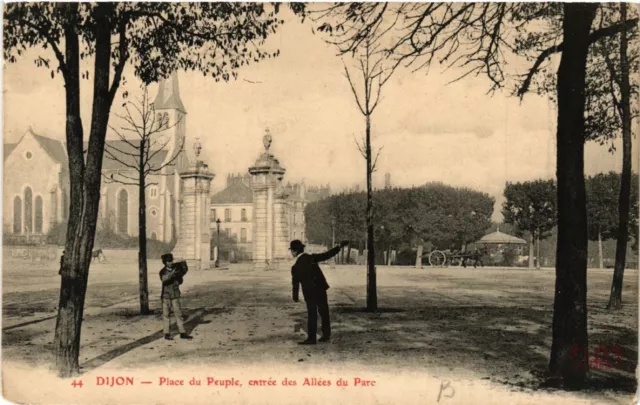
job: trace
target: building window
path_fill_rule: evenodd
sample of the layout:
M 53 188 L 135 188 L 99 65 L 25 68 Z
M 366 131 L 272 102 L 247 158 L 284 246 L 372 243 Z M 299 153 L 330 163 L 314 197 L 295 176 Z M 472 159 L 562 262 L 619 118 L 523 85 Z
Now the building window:
M 14 199 L 14 203 L 13 210 L 14 208 L 13 225 L 13 232 L 17 234 L 21 233 L 22 221 L 22 199 L 18 196 L 17 195 Z
M 27 187 L 24 192 L 24 233 L 31 233 L 33 230 L 32 204 L 32 191 L 30 187 Z
M 157 113 L 156 118 L 157 124 L 157 128 L 160 129 L 162 128 L 163 118 L 161 113 Z
M 212 221 L 215 221 L 217 218 L 216 209 L 212 209 L 211 212 Z
M 25 157 L 27 160 L 31 160 L 33 156 L 33 155 L 31 151 L 26 151 L 25 156 Z
M 246 210 L 247 209 L 242 209 L 241 212 L 241 220 L 244 221 L 242 222 L 247 221 Z
M 293 238 L 295 241 L 296 237 L 296 233 L 294 230 L 293 234 Z
M 242 228 L 241 231 L 241 242 L 243 243 L 247 242 L 247 237 L 246 228 Z
M 40 196 L 36 196 L 35 201 L 35 232 L 38 233 L 42 233 L 43 229 L 43 201 L 41 197 Z
M 126 190 L 122 189 L 118 194 L 117 201 L 117 207 L 118 209 L 116 225 L 117 225 L 116 231 L 121 234 L 127 234 L 128 230 L 128 194 Z
M 150 209 L 150 213 L 152 217 L 156 217 L 158 214 L 158 212 L 156 208 L 154 207 Z
M 157 240 L 157 236 L 155 232 L 154 231 L 151 235 L 151 239 L 153 240 Z
M 293 216 L 293 224 L 296 224 L 297 222 L 297 216 L 295 213 Z
M 227 222 L 231 222 L 231 209 L 225 209 L 225 221 Z
M 168 129 L 169 127 L 169 117 L 168 113 L 164 113 L 163 116 L 163 125 L 165 129 Z
M 229 239 L 231 236 L 231 229 L 229 228 L 225 228 L 225 234 Z
M 149 190 L 149 194 L 150 198 L 157 198 L 158 196 L 158 188 L 155 186 L 151 186 Z

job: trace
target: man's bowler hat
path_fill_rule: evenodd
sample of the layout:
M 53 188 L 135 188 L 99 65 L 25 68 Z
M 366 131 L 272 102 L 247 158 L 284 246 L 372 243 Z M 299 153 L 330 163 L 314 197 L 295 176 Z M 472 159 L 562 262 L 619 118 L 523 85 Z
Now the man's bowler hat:
M 173 262 L 173 255 L 170 253 L 165 253 L 167 254 L 163 254 L 161 257 L 162 262 L 165 263 L 169 261 Z
M 303 250 L 305 247 L 305 245 L 299 240 L 294 240 L 290 242 L 290 246 L 289 250 L 298 251 L 298 252 L 303 251 Z

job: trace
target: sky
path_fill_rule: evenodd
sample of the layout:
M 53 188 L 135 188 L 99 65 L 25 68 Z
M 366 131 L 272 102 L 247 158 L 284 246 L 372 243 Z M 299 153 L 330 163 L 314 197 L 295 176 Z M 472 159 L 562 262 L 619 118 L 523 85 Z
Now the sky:
M 178 72 L 181 98 L 186 108 L 187 149 L 198 137 L 203 147 L 203 158 L 216 175 L 213 185 L 214 191 L 223 190 L 228 173 L 245 173 L 263 151 L 262 138 L 268 127 L 273 137 L 271 151 L 286 169 L 285 181 L 304 181 L 308 185 L 331 185 L 333 190 L 365 184 L 365 162 L 355 143 L 364 136 L 365 121 L 358 109 L 344 73 L 343 61 L 334 47 L 329 45 L 306 24 L 287 18 L 287 22 L 264 44 L 267 49 L 280 49 L 280 56 L 240 69 L 238 81 L 218 82 L 194 72 Z M 372 144 L 375 149 L 382 147 L 373 186 L 383 187 L 385 173 L 390 173 L 393 186 L 408 187 L 434 181 L 468 187 L 488 193 L 495 198 L 494 220 L 501 220 L 502 193 L 506 181 L 521 181 L 555 177 L 555 153 L 556 109 L 547 98 L 527 94 L 522 102 L 505 91 L 487 95 L 489 83 L 482 75 L 447 84 L 462 72 L 454 70 L 442 71 L 435 65 L 428 72 L 399 69 L 383 88 L 382 99 L 372 118 Z M 4 143 L 16 142 L 31 126 L 35 133 L 63 140 L 65 124 L 64 90 L 62 77 L 51 78 L 49 70 L 35 67 L 33 60 L 37 55 L 50 55 L 48 50 L 31 50 L 15 64 L 6 64 L 3 73 Z M 617 153 L 611 154 L 606 146 L 587 143 L 585 155 L 586 174 L 620 170 L 622 156 L 619 142 Z M 81 92 L 83 125 L 87 134 L 91 115 L 91 81 L 83 81 Z M 131 69 L 125 69 L 127 82 L 118 93 L 140 94 L 140 86 Z M 121 112 L 120 94 L 111 111 Z M 155 97 L 157 85 L 151 85 L 150 94 Z M 91 71 L 88 61 L 82 67 Z M 634 172 L 638 162 L 634 157 Z

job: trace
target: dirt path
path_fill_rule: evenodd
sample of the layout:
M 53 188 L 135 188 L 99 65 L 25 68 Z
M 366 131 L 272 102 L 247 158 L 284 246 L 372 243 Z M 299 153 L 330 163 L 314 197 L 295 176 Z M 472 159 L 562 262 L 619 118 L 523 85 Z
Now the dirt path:
M 329 292 L 334 338 L 332 343 L 313 346 L 300 346 L 295 343 L 303 339 L 306 313 L 304 304 L 291 302 L 289 276 L 285 273 L 252 273 L 241 268 L 190 274 L 183 288 L 188 330 L 195 336 L 193 341 L 164 341 L 157 286 L 152 284 L 151 305 L 157 312 L 147 317 L 136 315 L 137 301 L 117 292 L 130 290 L 128 275 L 113 283 L 108 276 L 89 287 L 103 295 L 89 306 L 83 326 L 81 357 L 83 377 L 89 381 L 99 375 L 134 372 L 146 369 L 162 374 L 159 370 L 181 370 L 182 375 L 207 370 L 244 370 L 244 380 L 288 370 L 295 374 L 318 370 L 327 378 L 340 374 L 352 379 L 360 375 L 381 375 L 385 382 L 385 392 L 397 383 L 396 377 L 401 374 L 413 381 L 454 381 L 506 395 L 515 392 L 531 392 L 521 398 L 550 398 L 598 403 L 624 403 L 631 400 L 635 391 L 634 373 L 637 355 L 637 308 L 628 304 L 622 312 L 611 315 L 603 310 L 610 274 L 590 272 L 590 344 L 623 348 L 625 363 L 614 370 L 599 370 L 593 373 L 594 388 L 586 393 L 568 394 L 536 389 L 547 364 L 550 340 L 553 273 L 546 270 L 532 274 L 523 270 L 405 269 L 392 268 L 379 270 L 379 313 L 364 313 L 364 269 L 343 266 L 332 270 L 327 267 L 325 273 L 332 287 Z M 19 361 L 24 366 L 46 369 L 53 361 L 51 342 L 56 319 L 45 320 L 3 330 L 3 359 L 10 362 Z M 632 273 L 626 276 L 625 300 L 637 300 L 637 277 Z M 11 311 L 22 311 L 17 298 L 5 291 L 13 299 Z M 376 398 L 384 398 L 386 394 L 377 391 Z M 37 299 L 49 304 L 42 294 Z M 420 388 L 415 395 L 426 395 Z

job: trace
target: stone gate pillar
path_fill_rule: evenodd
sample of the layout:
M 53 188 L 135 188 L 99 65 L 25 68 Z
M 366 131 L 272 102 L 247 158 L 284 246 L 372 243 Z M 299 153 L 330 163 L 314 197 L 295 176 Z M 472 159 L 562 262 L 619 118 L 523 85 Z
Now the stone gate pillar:
M 257 270 L 267 270 L 276 269 L 281 262 L 287 259 L 288 250 L 288 228 L 285 203 L 286 195 L 282 187 L 281 182 L 286 170 L 280 166 L 279 162 L 269 151 L 272 139 L 267 128 L 266 134 L 263 138 L 265 150 L 249 170 L 252 177 L 251 185 L 253 192 L 253 267 Z
M 210 243 L 211 237 L 210 232 L 210 194 L 211 182 L 215 176 L 202 161 L 197 159 L 201 148 L 197 142 L 195 146 L 196 152 L 195 164 L 190 166 L 180 174 L 181 187 L 182 191 L 179 215 L 179 227 L 177 231 L 178 236 L 176 245 L 172 253 L 176 259 L 186 260 L 190 269 L 208 269 L 210 265 Z

